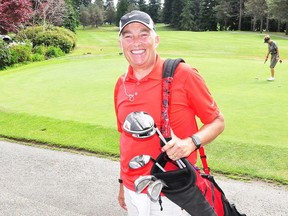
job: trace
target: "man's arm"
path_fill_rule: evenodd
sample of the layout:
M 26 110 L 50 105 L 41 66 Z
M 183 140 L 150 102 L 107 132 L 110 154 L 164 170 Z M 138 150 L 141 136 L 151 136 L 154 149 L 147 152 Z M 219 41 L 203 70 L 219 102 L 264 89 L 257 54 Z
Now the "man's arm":
M 162 149 L 162 151 L 166 151 L 167 155 L 173 160 L 176 160 L 184 157 L 188 157 L 193 151 L 197 150 L 197 148 L 193 141 L 191 137 L 188 137 L 184 139 L 182 139 L 178 138 L 172 131 L 172 138 Z M 213 141 L 217 136 L 223 132 L 225 125 L 224 121 L 224 117 L 222 113 L 219 113 L 219 114 L 211 123 L 203 125 L 195 134 L 191 134 L 191 136 L 193 135 L 198 137 L 199 138 L 201 142 L 201 146 L 203 146 Z

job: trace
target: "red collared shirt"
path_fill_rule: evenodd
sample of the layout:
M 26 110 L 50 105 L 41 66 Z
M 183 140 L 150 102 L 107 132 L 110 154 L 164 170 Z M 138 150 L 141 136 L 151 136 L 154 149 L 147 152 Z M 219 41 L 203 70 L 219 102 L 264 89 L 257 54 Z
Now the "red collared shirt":
M 136 170 L 132 170 L 128 165 L 130 160 L 135 156 L 144 154 L 149 155 L 156 159 L 161 152 L 160 141 L 156 134 L 152 137 L 144 139 L 135 138 L 123 131 L 122 126 L 125 120 L 126 116 L 132 112 L 139 111 L 143 111 L 149 113 L 153 118 L 158 128 L 160 128 L 161 116 L 162 74 L 164 60 L 157 56 L 157 61 L 152 71 L 146 76 L 138 81 L 133 75 L 133 68 L 129 66 L 127 74 L 120 77 L 116 84 L 114 92 L 114 102 L 117 120 L 118 131 L 121 133 L 120 140 L 120 167 L 121 171 L 120 175 L 123 180 L 124 185 L 129 189 L 134 190 L 134 181 L 140 176 L 149 175 L 153 164 L 152 162 L 145 166 Z M 219 110 L 208 89 L 204 81 L 199 74 L 197 70 L 192 68 L 188 64 L 182 63 L 176 69 L 171 88 L 171 102 L 170 125 L 175 135 L 182 139 L 186 138 L 194 134 L 198 129 L 196 121 L 196 115 L 204 125 L 210 123 L 219 115 Z M 188 158 L 191 163 L 195 164 L 197 160 L 197 153 L 193 152 Z M 130 101 L 127 95 L 134 95 L 134 100 Z

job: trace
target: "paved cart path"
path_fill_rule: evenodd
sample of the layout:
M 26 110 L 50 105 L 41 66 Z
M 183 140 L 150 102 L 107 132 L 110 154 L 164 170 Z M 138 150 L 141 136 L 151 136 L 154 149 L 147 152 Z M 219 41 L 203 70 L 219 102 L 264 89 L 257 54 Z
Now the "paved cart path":
M 124 210 L 119 207 L 117 202 L 118 186 L 119 163 L 111 160 L 68 152 L 58 151 L 45 148 L 41 148 L 2 141 L 0 141 L 0 216 L 122 216 L 126 215 Z M 232 180 L 217 176 L 216 179 L 230 201 L 234 202 L 238 208 L 249 216 L 255 215 L 260 216 L 266 215 L 277 216 L 288 216 L 288 191 L 287 187 L 275 185 L 254 181 L 248 183 Z

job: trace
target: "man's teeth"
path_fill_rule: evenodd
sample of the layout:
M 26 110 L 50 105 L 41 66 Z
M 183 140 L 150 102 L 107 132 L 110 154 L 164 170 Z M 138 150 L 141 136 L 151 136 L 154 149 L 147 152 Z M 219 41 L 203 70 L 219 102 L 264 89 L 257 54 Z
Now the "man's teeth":
M 132 52 L 131 50 L 132 54 L 140 54 L 144 53 L 144 50 L 133 50 Z

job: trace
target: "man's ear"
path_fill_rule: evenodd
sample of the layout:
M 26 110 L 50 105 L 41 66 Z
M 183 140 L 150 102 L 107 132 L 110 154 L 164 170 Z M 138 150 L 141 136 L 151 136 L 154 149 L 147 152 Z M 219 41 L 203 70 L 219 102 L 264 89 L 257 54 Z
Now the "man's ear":
M 119 39 L 118 42 L 120 48 L 123 52 L 123 48 L 122 41 L 123 40 Z
M 157 48 L 160 42 L 160 38 L 157 34 L 155 37 L 155 48 Z

